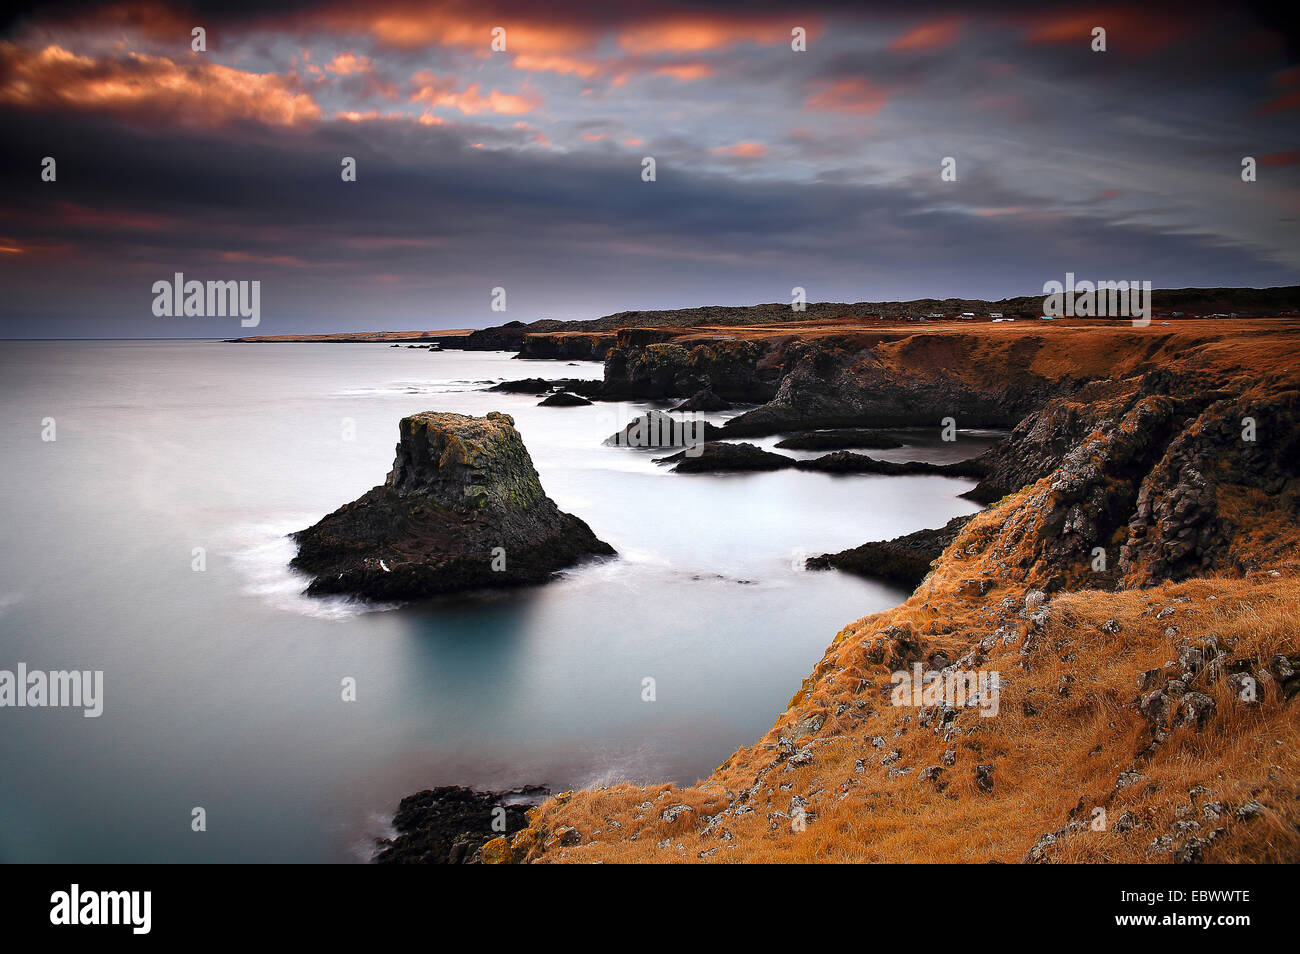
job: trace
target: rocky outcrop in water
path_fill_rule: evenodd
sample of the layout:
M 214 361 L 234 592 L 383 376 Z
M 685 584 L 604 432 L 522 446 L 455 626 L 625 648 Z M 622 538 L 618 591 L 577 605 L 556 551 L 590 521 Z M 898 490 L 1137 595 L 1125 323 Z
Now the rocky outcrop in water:
M 761 402 L 769 400 L 775 393 L 781 374 L 781 367 L 763 360 L 772 348 L 769 344 L 733 338 L 720 339 L 709 337 L 681 342 L 675 333 L 683 329 L 628 329 L 618 333 L 616 346 L 610 351 L 605 363 L 605 394 L 610 397 L 648 399 L 684 397 L 708 391 L 729 402 Z
M 314 576 L 306 592 L 313 595 L 346 594 L 377 600 L 412 600 L 460 590 L 538 583 L 589 556 L 613 554 L 612 547 L 598 539 L 581 519 L 561 511 L 544 491 L 511 416 L 494 412 L 481 419 L 453 413 L 425 412 L 402 419 L 395 462 L 386 482 L 294 536 L 300 550 L 291 565 Z
M 688 450 L 662 458 L 656 459 L 655 463 L 672 464 L 675 473 L 710 473 L 767 471 L 785 469 L 796 464 L 791 458 L 765 451 L 752 444 L 742 443 L 712 442 L 705 444 L 695 454 Z
M 603 361 L 615 344 L 615 336 L 611 334 L 552 333 L 548 334 L 528 334 L 521 340 L 518 358 L 561 360 L 594 360 Z
M 526 378 L 501 382 L 486 389 L 495 392 L 517 394 L 545 395 L 557 391 L 566 391 L 589 398 L 599 397 L 603 387 L 603 382 L 596 380 L 568 378 L 551 380 L 540 378 Z
M 710 389 L 706 388 L 698 391 L 688 399 L 673 407 L 672 411 L 685 412 L 713 412 L 731 409 L 732 404 L 719 396 Z
M 782 439 L 774 445 L 779 448 L 805 450 L 882 449 L 893 449 L 905 446 L 903 442 L 891 436 L 875 431 L 859 429 L 831 429 L 798 433 Z
M 552 394 L 542 400 L 538 406 L 549 407 L 564 407 L 587 406 L 593 404 L 590 400 L 568 392 L 560 391 Z
M 921 530 L 886 541 L 870 542 L 851 549 L 810 558 L 806 562 L 806 567 L 811 570 L 838 569 L 864 576 L 882 579 L 912 588 L 921 582 L 929 571 L 931 563 L 938 558 L 970 519 L 968 515 L 954 518 L 941 528 Z
M 722 429 L 698 417 L 675 417 L 659 410 L 652 410 L 634 419 L 620 431 L 605 439 L 602 445 L 647 449 L 659 449 L 677 447 L 694 447 L 718 438 L 722 433 Z
M 456 864 L 493 863 L 509 860 L 509 850 L 504 844 L 507 838 L 526 826 L 526 812 L 549 794 L 545 788 L 533 786 L 502 792 L 485 792 L 457 786 L 443 786 L 403 798 L 392 823 L 398 833 L 394 838 L 381 840 L 374 861 L 379 864 Z M 497 851 L 496 842 L 501 842 L 505 852 Z

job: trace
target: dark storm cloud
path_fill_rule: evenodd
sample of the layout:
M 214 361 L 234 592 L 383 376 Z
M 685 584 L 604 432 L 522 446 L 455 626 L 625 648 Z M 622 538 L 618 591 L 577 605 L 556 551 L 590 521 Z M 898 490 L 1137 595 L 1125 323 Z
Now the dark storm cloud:
M 7 293 L 0 310 L 9 334 L 237 334 L 238 327 L 151 316 L 151 283 L 183 270 L 188 278 L 263 280 L 263 332 L 482 325 L 515 318 L 586 317 L 628 309 L 787 300 L 795 284 L 821 300 L 1032 294 L 1066 272 L 1167 285 L 1292 284 L 1300 268 L 1294 233 L 1300 166 L 1286 160 L 1299 146 L 1292 108 L 1259 109 L 1289 92 L 1283 36 L 1242 10 L 1148 8 L 1145 21 L 1113 16 L 1121 49 L 1125 29 L 1144 28 L 1143 51 L 1101 59 L 1072 41 L 1077 5 L 1001 4 L 973 17 L 965 4 L 871 17 L 829 4 L 799 14 L 819 23 L 815 54 L 776 55 L 765 26 L 740 46 L 716 26 L 732 16 L 786 15 L 779 5 L 655 5 L 627 10 L 568 4 L 477 8 L 540 23 L 537 43 L 565 43 L 569 23 L 587 46 L 528 69 L 508 58 L 488 61 L 455 44 L 392 48 L 393 37 L 424 36 L 423 27 L 368 34 L 358 20 L 341 26 L 336 7 L 293 5 L 255 11 L 168 7 L 177 25 L 201 17 L 241 43 L 198 61 L 156 44 L 125 59 L 88 37 L 86 50 L 41 54 L 48 44 L 75 44 L 81 34 L 21 21 L 0 58 L 0 123 L 7 145 L 0 162 L 0 260 Z M 660 33 L 602 34 L 611 23 L 658 23 L 657 17 L 688 17 Z M 104 12 L 71 6 L 39 16 L 45 25 L 104 19 Z M 1240 155 L 1259 154 L 1268 176 L 1247 187 L 1237 176 Z M 58 156 L 58 183 L 38 181 L 44 155 Z M 939 159 L 958 157 L 958 183 L 940 181 Z M 340 157 L 357 157 L 358 182 L 340 181 Z M 508 313 L 488 310 L 492 287 L 508 289 Z M 657 158 L 658 181 L 641 182 L 641 156 Z

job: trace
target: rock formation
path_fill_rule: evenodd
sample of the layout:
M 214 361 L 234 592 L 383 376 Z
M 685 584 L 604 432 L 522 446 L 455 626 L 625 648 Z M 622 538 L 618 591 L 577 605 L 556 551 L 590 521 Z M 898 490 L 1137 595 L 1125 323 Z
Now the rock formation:
M 887 449 L 895 449 L 905 446 L 903 442 L 892 436 L 875 431 L 849 428 L 804 432 L 792 435 L 777 442 L 775 446 L 782 449 L 803 450 Z
M 291 565 L 314 575 L 308 594 L 348 594 L 376 600 L 413 600 L 459 590 L 537 583 L 589 556 L 614 553 L 581 519 L 560 511 L 544 490 L 511 416 L 493 412 L 482 418 L 442 412 L 425 412 L 402 419 L 394 466 L 384 483 L 294 536 L 300 550 Z
M 486 792 L 455 786 L 443 786 L 404 797 L 393 820 L 396 837 L 380 841 L 374 862 L 380 864 L 454 864 L 499 863 L 509 857 L 508 848 L 503 852 L 498 849 L 497 842 L 503 847 L 507 838 L 525 826 L 527 811 L 548 794 L 545 788 L 530 786 L 503 792 Z
M 790 344 L 765 334 L 757 361 L 782 368 L 773 400 L 723 427 L 724 438 L 834 426 L 893 426 L 952 414 L 966 427 L 1014 424 L 1011 436 L 971 464 L 980 484 L 970 496 L 990 506 L 961 522 L 931 566 L 939 541 L 934 530 L 834 556 L 863 559 L 867 571 L 929 572 L 904 604 L 844 626 L 765 736 L 735 751 L 698 785 L 613 785 L 544 803 L 511 841 L 513 859 L 533 862 L 658 861 L 1062 861 L 1293 862 L 1300 857 L 1300 630 L 1296 622 L 1300 543 L 1300 325 L 1280 319 L 1225 327 L 1206 322 L 1179 328 L 1053 327 L 1051 332 L 841 335 Z M 894 681 L 917 664 L 946 678 L 997 676 L 993 710 L 958 699 L 895 701 Z M 657 379 L 673 381 L 670 357 L 688 378 L 692 343 L 679 337 Z M 821 465 L 866 466 L 864 456 L 832 454 Z M 633 354 L 612 354 L 608 363 L 636 366 Z
M 955 539 L 962 528 L 970 519 L 970 515 L 952 518 L 943 528 L 921 530 L 886 541 L 870 542 L 851 549 L 806 559 L 806 567 L 811 570 L 838 569 L 864 576 L 883 579 L 913 588 L 921 582 L 929 571 L 931 565 Z

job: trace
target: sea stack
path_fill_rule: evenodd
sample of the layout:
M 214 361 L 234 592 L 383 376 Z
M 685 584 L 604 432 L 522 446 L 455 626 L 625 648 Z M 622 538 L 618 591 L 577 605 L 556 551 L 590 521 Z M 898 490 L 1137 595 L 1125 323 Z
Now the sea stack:
M 561 511 L 547 495 L 511 416 L 493 411 L 482 418 L 444 412 L 423 412 L 402 419 L 394 466 L 384 483 L 293 536 L 300 549 L 291 565 L 314 575 L 308 595 L 347 594 L 375 600 L 414 600 L 456 591 L 537 583 L 587 557 L 615 553 L 581 519 Z

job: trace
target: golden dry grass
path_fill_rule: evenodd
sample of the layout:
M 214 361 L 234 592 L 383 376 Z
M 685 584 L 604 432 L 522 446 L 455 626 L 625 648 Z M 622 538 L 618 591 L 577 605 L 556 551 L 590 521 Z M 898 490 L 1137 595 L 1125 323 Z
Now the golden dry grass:
M 1218 510 L 1234 527 L 1230 550 L 1264 568 L 1243 577 L 1222 575 L 1119 591 L 1087 589 L 1087 572 L 1069 575 L 1071 590 L 1051 598 L 1045 623 L 1035 628 L 1020 610 L 1034 577 L 1048 479 L 1015 492 L 973 518 L 906 603 L 844 627 L 791 700 L 787 711 L 761 740 L 734 753 L 708 778 L 690 786 L 624 784 L 564 795 L 541 806 L 515 841 L 517 858 L 537 862 L 1020 862 L 1041 837 L 1104 809 L 1105 829 L 1078 824 L 1045 850 L 1048 860 L 1068 862 L 1159 862 L 1175 860 L 1172 851 L 1149 851 L 1153 841 L 1183 824 L 1175 846 L 1222 828 L 1202 857 L 1213 862 L 1296 862 L 1300 856 L 1300 700 L 1286 701 L 1276 681 L 1263 677 L 1258 705 L 1243 703 L 1224 677 L 1192 687 L 1213 697 L 1217 712 L 1203 728 L 1176 727 L 1152 749 L 1152 727 L 1136 707 L 1141 673 L 1172 666 L 1182 647 L 1217 638 L 1238 664 L 1265 674 L 1274 655 L 1300 654 L 1300 529 L 1295 522 L 1297 482 L 1274 496 L 1227 483 L 1219 485 Z M 958 374 L 969 364 L 986 373 L 1014 348 L 1032 347 L 1035 370 L 1046 375 L 1112 370 L 1111 377 L 1168 363 L 1212 375 L 1216 386 L 1240 395 L 1274 399 L 1292 389 L 1300 372 L 1300 321 L 1244 322 L 1224 341 L 1224 323 L 1184 322 L 1144 329 L 1137 347 L 1112 326 L 996 327 L 996 340 L 975 341 L 944 329 L 880 340 L 877 356 L 915 371 L 928 366 Z M 878 633 L 910 633 L 926 655 L 941 650 L 954 661 L 997 632 L 1000 636 L 977 668 L 999 672 L 1003 682 L 996 718 L 961 709 L 949 740 L 920 722 L 918 709 L 892 705 L 888 693 L 894 651 Z M 811 763 L 797 767 L 777 755 L 780 738 L 811 747 Z M 788 816 L 795 796 L 806 801 L 807 826 L 797 831 Z M 992 791 L 977 784 L 979 765 L 992 765 Z M 907 774 L 892 775 L 882 759 L 893 751 Z M 1217 821 L 1203 814 L 1207 802 L 1223 802 L 1225 813 Z M 1238 820 L 1233 813 L 1246 803 L 1259 803 L 1255 817 Z M 1106 383 L 1091 385 L 1088 400 L 1108 400 Z M 558 832 L 576 828 L 578 844 L 565 845 Z M 918 777 L 929 766 L 942 766 L 938 781 Z M 690 808 L 667 822 L 663 810 L 681 804 Z M 1126 812 L 1136 823 L 1126 831 L 1116 824 Z M 1137 781 L 1119 786 L 1120 773 L 1134 773 Z
M 1179 727 L 1149 761 L 1135 758 L 1151 734 L 1134 707 L 1138 674 L 1176 658 L 1179 644 L 1211 636 L 1234 643 L 1233 657 L 1263 660 L 1300 649 L 1295 566 L 1281 578 L 1198 580 L 1141 591 L 1071 593 L 1053 599 L 1042 645 L 1025 671 L 1018 643 L 996 648 L 985 666 L 1004 675 L 998 716 L 982 720 L 973 710 L 958 717 L 965 731 L 949 745 L 915 723 L 916 710 L 883 704 L 859 726 L 840 726 L 832 718 L 819 735 L 812 765 L 768 772 L 771 781 L 750 799 L 754 812 L 724 821 L 731 839 L 701 834 L 699 819 L 721 810 L 772 761 L 775 738 L 806 711 L 855 694 L 840 687 L 859 678 L 860 667 L 849 667 L 850 679 L 830 679 L 757 746 L 736 752 L 711 778 L 691 787 L 618 785 L 550 801 L 533 817 L 533 835 L 567 825 L 581 832 L 582 845 L 535 850 L 532 860 L 552 862 L 1019 862 L 1042 834 L 1060 829 L 1079 805 L 1086 819 L 1100 806 L 1107 813 L 1107 831 L 1085 831 L 1063 840 L 1052 850 L 1052 860 L 1086 862 L 1173 860 L 1146 853 L 1153 838 L 1170 830 L 1178 811 L 1220 800 L 1232 811 L 1252 799 L 1262 806 L 1258 819 L 1231 823 L 1206 856 L 1214 862 L 1300 860 L 1300 709 L 1281 701 L 1276 686 L 1265 686 L 1258 707 L 1241 705 L 1222 679 L 1211 691 L 1220 715 L 1203 731 Z M 788 810 L 794 794 L 807 798 L 811 819 L 801 833 L 783 818 L 773 827 L 766 813 Z M 949 746 L 956 750 L 955 764 L 943 772 L 944 789 L 916 777 Z M 873 617 L 865 632 L 919 616 L 915 597 L 899 609 Z M 890 779 L 880 764 L 882 753 L 897 749 L 910 774 Z M 992 793 L 982 792 L 975 783 L 975 765 L 994 764 Z M 669 824 L 661 820 L 661 810 L 682 803 L 695 810 Z M 1141 820 L 1133 832 L 1117 832 L 1113 824 L 1126 810 Z M 1118 790 L 1119 774 L 1137 768 L 1141 782 Z M 1211 790 L 1192 807 L 1188 792 L 1199 785 Z M 1122 630 L 1112 637 L 1100 627 L 1113 618 Z M 1066 697 L 1057 691 L 1065 675 L 1072 678 Z M 859 637 L 850 632 L 838 645 L 847 649 Z M 854 774 L 855 761 L 868 758 L 864 773 Z M 883 750 L 869 743 L 876 734 L 888 742 Z M 1156 620 L 1158 610 L 1174 606 L 1175 614 Z M 1027 700 L 1038 708 L 1032 716 L 1022 706 Z M 843 664 L 834 646 L 827 657 Z

